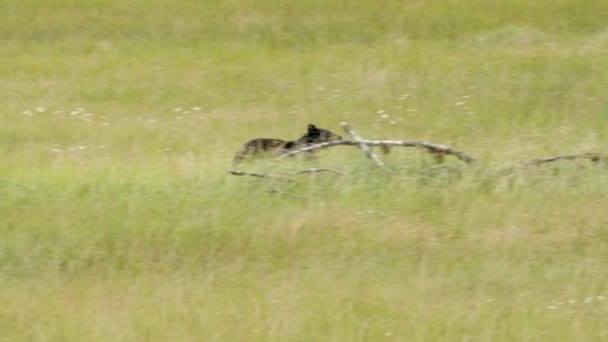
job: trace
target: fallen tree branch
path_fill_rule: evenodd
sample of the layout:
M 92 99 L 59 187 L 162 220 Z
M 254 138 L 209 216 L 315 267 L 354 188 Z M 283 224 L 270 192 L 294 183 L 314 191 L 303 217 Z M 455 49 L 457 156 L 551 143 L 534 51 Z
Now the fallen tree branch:
M 281 178 L 276 176 L 267 174 L 253 172 L 237 170 L 229 170 L 228 172 L 231 174 L 238 176 L 250 176 L 262 178 Z
M 240 176 L 249 176 L 261 178 L 274 179 L 281 179 L 281 178 L 289 180 L 287 176 L 292 176 L 307 173 L 315 173 L 326 172 L 333 173 L 341 175 L 344 175 L 344 173 L 340 171 L 326 168 L 311 168 L 288 173 L 283 175 L 277 175 L 261 173 L 247 171 L 241 170 L 229 170 L 228 172 L 233 175 Z
M 468 164 L 473 164 L 477 161 L 465 152 L 459 151 L 445 145 L 422 141 L 392 140 L 370 140 L 361 138 L 354 130 L 349 127 L 347 123 L 342 122 L 341 125 L 345 132 L 350 135 L 353 140 L 340 140 L 315 144 L 296 149 L 286 152 L 274 159 L 278 160 L 304 153 L 318 150 L 335 146 L 358 146 L 366 155 L 370 159 L 387 173 L 391 172 L 380 158 L 374 153 L 370 147 L 375 146 L 380 146 L 386 148 L 390 146 L 413 147 L 423 149 L 430 153 L 435 155 L 440 163 L 444 155 L 451 155 Z M 500 173 L 510 173 L 520 169 L 533 166 L 537 166 L 562 160 L 588 160 L 594 162 L 603 161 L 608 162 L 608 153 L 596 152 L 591 152 L 587 153 L 560 155 L 517 162 L 514 166 L 497 171 Z M 328 172 L 343 175 L 344 173 L 336 170 L 323 168 L 311 168 L 277 175 L 237 170 L 230 170 L 229 173 L 239 176 L 249 176 L 263 178 L 277 178 L 292 181 L 291 176 L 307 173 L 311 173 Z M 424 171 L 423 174 L 428 174 L 439 169 L 441 165 L 437 165 Z M 445 169 L 451 171 L 458 170 L 448 167 Z
M 344 173 L 343 172 L 331 169 L 323 168 L 309 168 L 311 169 L 307 169 L 294 172 L 290 173 L 290 175 L 297 175 L 305 173 L 312 173 L 327 172 L 334 173 L 342 175 L 344 175 Z
M 590 153 L 574 154 L 553 156 L 551 157 L 534 159 L 529 161 L 524 161 L 517 163 L 515 167 L 521 167 L 534 166 L 552 162 L 562 160 L 588 159 L 589 160 L 595 162 L 602 160 L 608 160 L 608 153 L 594 153 L 592 152 Z
M 391 174 L 391 172 L 382 161 L 371 149 L 365 142 L 354 130 L 350 128 L 346 122 L 342 122 L 341 125 L 344 131 L 351 136 L 352 139 L 356 142 L 358 146 L 366 155 L 370 159 L 386 172 Z
M 448 146 L 430 142 L 418 141 L 379 140 L 360 140 L 368 146 L 396 146 L 421 148 L 427 150 L 428 152 L 436 154 L 451 155 L 468 164 L 472 164 L 476 162 L 476 160 L 464 152 L 455 150 Z M 276 158 L 278 160 L 297 155 L 298 154 L 341 145 L 348 146 L 358 146 L 360 142 L 348 140 L 342 140 L 338 141 L 326 142 L 308 146 L 290 151 L 283 154 Z

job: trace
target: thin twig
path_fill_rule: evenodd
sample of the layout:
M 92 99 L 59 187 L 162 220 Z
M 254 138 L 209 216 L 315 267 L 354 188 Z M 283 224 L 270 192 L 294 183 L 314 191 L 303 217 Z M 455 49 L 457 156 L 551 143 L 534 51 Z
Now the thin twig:
M 331 169 L 323 168 L 309 168 L 311 169 L 307 169 L 294 172 L 290 173 L 290 175 L 296 175 L 306 173 L 312 173 L 325 172 L 329 172 L 338 174 L 342 175 L 344 174 L 343 172 Z
M 307 173 L 315 173 L 326 172 L 338 174 L 343 175 L 344 173 L 340 171 L 326 168 L 310 168 L 306 169 L 288 173 L 287 175 L 281 175 L 261 173 L 254 172 L 241 170 L 229 170 L 230 174 L 238 176 L 249 176 L 270 179 L 282 179 L 280 178 L 291 180 L 286 177 L 296 175 Z
M 229 170 L 229 173 L 238 176 L 250 176 L 262 178 L 280 178 L 280 177 L 268 174 L 252 172 L 248 171 L 233 170 Z
M 608 161 L 608 153 L 599 153 L 592 152 L 588 153 L 561 155 L 543 158 L 539 158 L 526 161 L 520 161 L 511 167 L 505 168 L 498 170 L 498 173 L 504 175 L 510 174 L 516 171 L 524 169 L 531 167 L 538 166 L 553 162 L 562 160 L 566 161 L 586 159 L 593 162 L 604 161 Z
M 440 170 L 454 171 L 459 173 L 460 175 L 461 171 L 461 170 L 457 168 L 451 166 L 443 165 L 439 164 L 441 165 L 435 165 L 431 167 L 425 169 L 420 172 L 423 175 L 431 174 L 433 171 Z
M 375 163 L 381 168 L 388 173 L 392 173 L 391 172 L 382 161 L 371 149 L 359 135 L 351 128 L 350 128 L 346 122 L 342 122 L 341 125 L 344 131 L 351 136 L 352 139 L 356 142 L 358 146 L 366 155 L 370 159 Z
M 602 160 L 608 160 L 608 154 L 604 153 L 594 153 L 593 152 L 589 153 L 575 154 L 552 156 L 552 157 L 533 159 L 534 160 L 520 162 L 516 164 L 516 167 L 523 167 L 539 165 L 560 160 L 564 160 L 587 159 L 594 162 Z

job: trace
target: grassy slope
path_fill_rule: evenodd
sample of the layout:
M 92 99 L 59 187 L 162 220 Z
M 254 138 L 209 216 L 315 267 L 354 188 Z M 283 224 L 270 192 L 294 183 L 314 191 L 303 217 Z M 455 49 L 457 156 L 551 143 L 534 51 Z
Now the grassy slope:
M 606 150 L 608 36 L 605 25 L 608 9 L 601 1 L 556 1 L 549 7 L 527 1 L 436 1 L 414 2 L 333 1 L 265 3 L 261 1 L 36 1 L 0 2 L 0 191 L 0 331 L 9 340 L 288 340 L 590 340 L 607 338 L 608 298 L 606 264 L 608 237 L 603 213 L 608 205 L 608 176 L 605 169 L 571 165 L 541 169 L 512 177 L 497 177 L 493 171 L 518 160 L 562 153 Z M 459 179 L 429 178 L 420 172 L 429 161 L 412 152 L 394 151 L 388 158 L 389 166 L 400 169 L 394 180 L 381 176 L 357 152 L 344 149 L 325 153 L 318 163 L 353 173 L 350 177 L 318 176 L 287 184 L 226 176 L 231 155 L 245 139 L 263 135 L 287 138 L 299 136 L 309 121 L 337 131 L 339 121 L 348 121 L 366 137 L 422 139 L 449 144 L 481 158 L 480 166 Z M 302 197 L 266 192 L 272 188 Z M 298 168 L 291 162 L 278 168 Z

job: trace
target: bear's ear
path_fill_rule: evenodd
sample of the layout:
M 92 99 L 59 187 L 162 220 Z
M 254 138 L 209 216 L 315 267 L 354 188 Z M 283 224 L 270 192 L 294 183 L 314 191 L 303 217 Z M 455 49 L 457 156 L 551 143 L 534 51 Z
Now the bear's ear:
M 308 127 L 308 131 L 311 132 L 311 131 L 313 132 L 318 130 L 314 124 L 309 124 Z

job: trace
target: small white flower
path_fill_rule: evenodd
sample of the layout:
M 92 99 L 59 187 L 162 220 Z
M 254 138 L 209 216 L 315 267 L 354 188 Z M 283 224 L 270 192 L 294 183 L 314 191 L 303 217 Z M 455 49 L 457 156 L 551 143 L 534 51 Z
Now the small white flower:
M 199 111 L 203 108 L 196 106 L 194 107 L 192 107 L 191 110 L 195 111 Z
M 384 335 L 385 336 L 389 337 L 394 335 L 393 334 L 392 332 L 385 332 Z
M 174 109 L 173 108 L 173 112 L 181 112 L 182 110 L 183 109 L 179 107 Z
M 570 304 L 575 304 L 576 302 L 576 300 L 574 299 L 570 299 L 572 300 L 568 300 L 567 303 Z
M 62 151 L 63 150 L 56 148 L 54 148 L 49 151 L 56 153 L 61 153 Z
M 35 110 L 40 113 L 41 113 L 45 112 L 45 108 L 43 107 L 36 107 L 36 108 Z
M 547 309 L 553 310 L 558 309 L 558 307 L 553 305 L 549 305 L 551 306 L 547 306 Z
M 397 123 L 397 121 L 393 120 L 392 119 L 389 123 L 392 125 L 398 124 Z
M 587 304 L 592 303 L 593 301 L 593 297 L 588 297 L 584 299 L 584 303 Z
M 602 295 L 595 297 L 598 299 L 596 300 L 602 301 L 606 299 L 606 297 Z
M 33 116 L 33 113 L 29 110 L 27 110 L 21 113 L 24 115 L 29 116 Z
M 380 118 L 384 119 L 388 119 L 389 117 L 389 115 L 387 114 L 384 114 L 380 115 Z

